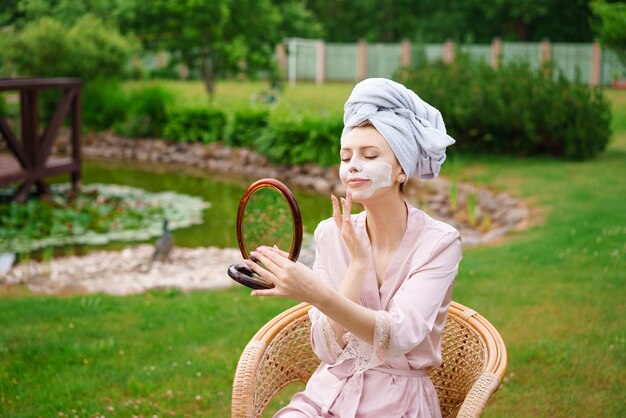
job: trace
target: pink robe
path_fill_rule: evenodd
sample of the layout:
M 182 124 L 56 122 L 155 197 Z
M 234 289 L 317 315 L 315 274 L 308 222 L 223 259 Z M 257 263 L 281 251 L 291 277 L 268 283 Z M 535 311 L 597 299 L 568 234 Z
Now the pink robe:
M 407 202 L 408 214 L 407 227 L 398 249 L 391 260 L 382 284 L 379 289 L 372 255 L 363 287 L 360 304 L 376 312 L 374 345 L 368 344 L 347 332 L 343 337 L 346 344 L 343 350 L 336 342 L 326 316 L 314 307 L 310 311 L 312 348 L 322 362 L 307 384 L 304 391 L 296 394 L 288 405 L 277 413 L 274 417 L 334 417 L 349 418 L 420 417 L 427 418 L 441 417 L 437 394 L 427 372 L 441 364 L 441 337 L 452 295 L 453 285 L 461 258 L 461 242 L 459 232 L 445 223 L 435 220 Z M 321 222 L 315 231 L 316 257 L 313 270 L 333 287 L 338 288 L 346 273 L 349 263 L 349 254 L 338 229 L 331 218 Z M 370 252 L 372 251 L 365 224 L 366 212 L 352 215 L 357 232 Z

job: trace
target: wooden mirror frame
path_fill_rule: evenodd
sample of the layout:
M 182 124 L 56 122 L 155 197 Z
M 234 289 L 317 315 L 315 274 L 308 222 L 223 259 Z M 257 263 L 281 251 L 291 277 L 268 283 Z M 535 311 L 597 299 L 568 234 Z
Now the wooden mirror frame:
M 293 223 L 294 236 L 291 243 L 291 247 L 289 251 L 289 259 L 293 261 L 297 261 L 301 248 L 303 234 L 302 221 L 299 207 L 293 194 L 285 184 L 273 178 L 264 178 L 253 183 L 246 191 L 240 202 L 237 215 L 237 237 L 240 250 L 244 259 L 249 259 L 250 257 L 245 247 L 245 243 L 243 233 L 243 222 L 245 213 L 245 209 L 249 201 L 257 190 L 265 188 L 271 188 L 277 190 L 285 199 L 290 207 Z
M 251 198 L 257 190 L 268 188 L 276 190 L 284 197 L 290 208 L 293 223 L 292 223 L 294 235 L 292 240 L 288 258 L 293 261 L 297 261 L 301 248 L 303 235 L 301 213 L 298 205 L 294 196 L 287 186 L 278 180 L 271 178 L 264 178 L 253 183 L 246 191 L 240 202 L 237 214 L 237 220 L 236 224 L 239 249 L 244 259 L 251 259 L 245 247 L 243 224 L 246 206 Z M 273 284 L 262 278 L 255 273 L 243 263 L 230 265 L 228 269 L 228 275 L 237 282 L 253 289 L 265 289 L 272 288 Z

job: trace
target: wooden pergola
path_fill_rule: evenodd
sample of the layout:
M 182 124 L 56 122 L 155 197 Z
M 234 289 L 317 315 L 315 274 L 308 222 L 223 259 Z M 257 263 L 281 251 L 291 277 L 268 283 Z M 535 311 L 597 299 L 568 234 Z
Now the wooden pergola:
M 50 194 L 50 188 L 45 179 L 51 176 L 70 173 L 73 191 L 77 191 L 81 184 L 81 165 L 80 144 L 81 122 L 81 84 L 79 79 L 68 78 L 30 79 L 0 79 L 0 91 L 18 91 L 20 102 L 20 139 L 7 122 L 6 115 L 0 114 L 0 136 L 7 144 L 11 154 L 0 154 L 0 187 L 16 183 L 20 183 L 13 195 L 13 200 L 21 202 L 26 201 L 35 185 L 38 193 L 45 196 Z M 39 124 L 38 95 L 39 90 L 60 89 L 62 93 L 53 115 L 43 132 Z M 68 113 L 70 114 L 71 144 L 72 151 L 70 157 L 56 157 L 50 155 L 53 144 Z

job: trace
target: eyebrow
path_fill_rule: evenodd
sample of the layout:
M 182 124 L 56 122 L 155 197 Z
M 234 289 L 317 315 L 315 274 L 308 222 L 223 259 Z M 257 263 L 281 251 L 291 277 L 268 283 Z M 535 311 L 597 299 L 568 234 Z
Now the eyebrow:
M 380 148 L 375 146 L 364 146 L 356 148 L 361 150 L 365 149 L 372 148 L 379 150 L 380 150 Z M 344 147 L 339 150 L 341 151 L 348 151 L 353 149 L 351 148 Z

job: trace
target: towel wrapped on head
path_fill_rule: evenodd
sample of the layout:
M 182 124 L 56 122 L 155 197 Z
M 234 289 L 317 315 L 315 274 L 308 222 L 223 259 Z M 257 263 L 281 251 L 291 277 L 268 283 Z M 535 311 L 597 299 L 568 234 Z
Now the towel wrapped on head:
M 407 176 L 418 176 L 423 179 L 431 179 L 437 176 L 446 157 L 445 152 L 447 146 L 451 145 L 456 141 L 447 135 L 441 112 L 421 99 L 412 91 L 400 84 L 391 80 L 382 78 L 371 78 L 362 81 L 355 86 L 344 107 L 344 127 L 341 141 L 351 129 L 369 120 L 388 142 Z

